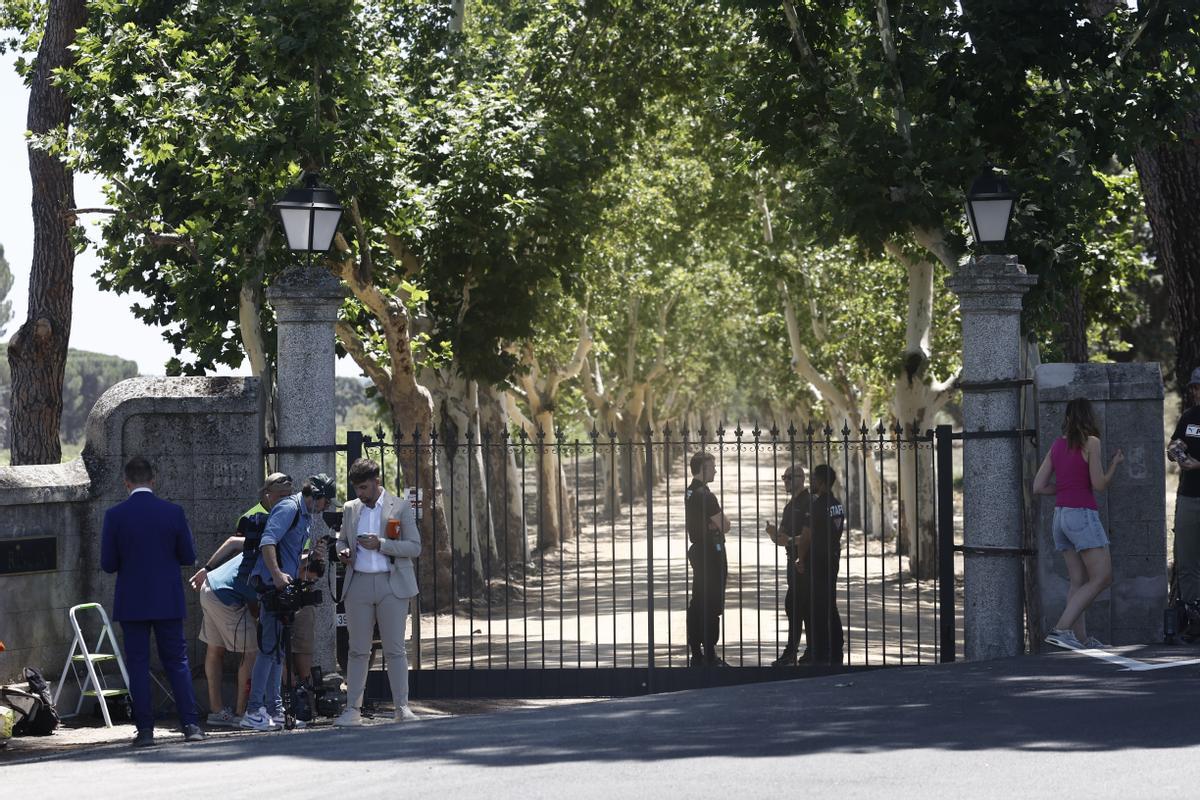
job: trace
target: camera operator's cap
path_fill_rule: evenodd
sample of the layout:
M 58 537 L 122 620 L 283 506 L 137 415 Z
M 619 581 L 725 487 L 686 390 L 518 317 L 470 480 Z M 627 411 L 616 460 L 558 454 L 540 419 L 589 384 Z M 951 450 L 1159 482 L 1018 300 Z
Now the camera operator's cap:
M 1196 367 L 1192 372 L 1189 382 L 1189 386 L 1193 385 L 1200 384 L 1200 367 Z
M 319 499 L 323 498 L 331 500 L 336 499 L 336 488 L 332 479 L 324 473 L 319 473 L 309 477 L 308 481 L 312 488 L 312 498 Z
M 262 486 L 260 493 L 264 494 L 274 489 L 286 489 L 291 491 L 293 487 L 293 483 L 292 479 L 288 474 L 280 472 L 274 472 L 267 476 Z

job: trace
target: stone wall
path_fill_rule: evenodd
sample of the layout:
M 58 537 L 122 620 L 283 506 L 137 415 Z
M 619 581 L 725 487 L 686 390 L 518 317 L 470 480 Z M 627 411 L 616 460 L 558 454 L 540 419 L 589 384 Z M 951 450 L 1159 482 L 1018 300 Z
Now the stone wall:
M 1100 595 L 1086 615 L 1088 633 L 1114 645 L 1160 641 L 1168 586 L 1166 545 L 1165 466 L 1163 431 L 1163 385 L 1158 364 L 1044 364 L 1036 370 L 1039 463 L 1061 432 L 1066 401 L 1083 396 L 1094 402 L 1106 466 L 1117 448 L 1124 449 L 1125 457 L 1107 491 L 1096 494 L 1101 518 L 1110 540 L 1114 582 L 1111 588 Z M 1053 498 L 1041 497 L 1038 506 L 1038 569 L 1042 635 L 1052 627 L 1065 605 L 1068 582 L 1063 557 L 1054 550 L 1051 528 L 1054 508 Z
M 195 539 L 198 558 L 203 560 L 234 530 L 239 513 L 254 504 L 263 472 L 260 383 L 254 378 L 135 378 L 115 385 L 98 400 L 88 421 L 86 444 L 81 458 L 60 466 L 0 467 L 0 545 L 17 538 L 54 537 L 58 556 L 52 572 L 0 575 L 0 636 L 8 650 L 0 655 L 0 681 L 12 679 L 26 665 L 36 665 L 49 676 L 58 676 L 72 640 L 67 609 L 78 603 L 100 601 L 111 614 L 114 579 L 99 569 L 100 536 L 105 510 L 126 497 L 120 469 L 133 455 L 145 455 L 156 468 L 156 494 L 183 506 Z M 196 595 L 189 590 L 187 631 L 194 668 L 202 663 L 203 647 L 196 639 L 200 618 Z M 181 581 L 192 574 L 190 569 L 180 569 Z

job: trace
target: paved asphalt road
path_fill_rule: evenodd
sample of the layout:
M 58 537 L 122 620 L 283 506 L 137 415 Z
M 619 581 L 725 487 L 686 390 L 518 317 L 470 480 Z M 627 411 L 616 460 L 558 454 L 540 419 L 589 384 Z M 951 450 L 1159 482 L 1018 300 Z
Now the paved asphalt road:
M 12 764 L 0 770 L 0 798 L 154 798 L 195 796 L 229 798 L 435 798 L 717 798 L 721 797 L 968 798 L 1200 798 L 1200 718 L 1197 707 L 1200 665 L 1136 672 L 1077 653 L 1063 652 L 993 662 L 882 670 L 813 679 L 679 693 L 351 730 L 318 730 L 225 737 L 198 744 L 163 745 L 143 752 L 113 745 L 37 763 Z M 1122 652 L 1130 657 L 1182 659 L 1196 652 L 1147 648 Z

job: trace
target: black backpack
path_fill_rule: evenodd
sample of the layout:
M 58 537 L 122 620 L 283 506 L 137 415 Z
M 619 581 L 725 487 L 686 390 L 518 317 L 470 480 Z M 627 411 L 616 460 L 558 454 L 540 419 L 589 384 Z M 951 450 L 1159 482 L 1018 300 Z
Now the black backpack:
M 243 550 L 243 558 L 237 573 L 237 579 L 244 583 L 249 582 L 249 577 L 259 558 L 261 540 L 269 516 L 268 512 L 240 517 L 236 533 L 244 537 Z M 297 508 L 295 515 L 287 530 L 290 532 L 298 524 L 301 509 Z
M 28 686 L 28 691 L 14 686 L 0 687 L 0 700 L 15 710 L 17 719 L 13 727 L 14 736 L 32 735 L 39 736 L 50 735 L 58 727 L 60 720 L 51 700 L 48 683 L 37 668 L 26 667 L 23 674 Z

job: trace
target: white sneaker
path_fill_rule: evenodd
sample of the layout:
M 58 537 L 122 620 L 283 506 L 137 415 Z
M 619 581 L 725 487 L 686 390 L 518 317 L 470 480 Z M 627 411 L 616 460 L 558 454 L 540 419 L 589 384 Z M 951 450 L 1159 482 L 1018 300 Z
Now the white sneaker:
M 253 712 L 247 712 L 242 718 L 239 724 L 239 728 L 261 731 L 271 731 L 278 730 L 279 726 L 266 711 L 265 708 L 260 708 Z
M 396 707 L 393 722 L 409 722 L 418 721 L 419 717 L 406 705 Z
M 333 725 L 337 727 L 354 727 L 363 725 L 360 709 L 348 707 L 334 720 Z
M 207 725 L 211 727 L 230 728 L 235 728 L 239 725 L 241 718 L 235 715 L 229 707 L 225 707 L 218 711 L 214 711 L 207 716 Z

